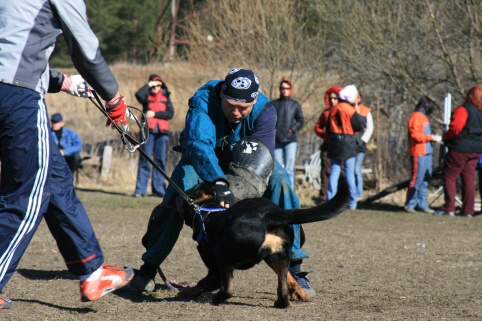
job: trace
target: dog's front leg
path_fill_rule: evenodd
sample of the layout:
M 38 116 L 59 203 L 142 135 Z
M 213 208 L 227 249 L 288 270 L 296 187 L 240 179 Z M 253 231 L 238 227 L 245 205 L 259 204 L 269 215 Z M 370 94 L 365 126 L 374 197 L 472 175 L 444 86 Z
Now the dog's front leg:
M 198 244 L 197 248 L 202 260 L 208 269 L 208 274 L 196 284 L 196 286 L 189 288 L 179 292 L 177 296 L 180 297 L 189 297 L 198 296 L 205 292 L 211 292 L 216 290 L 220 288 L 219 272 L 215 257 L 207 241 L 205 240 L 201 240 Z
M 219 267 L 221 284 L 219 292 L 212 298 L 212 303 L 217 304 L 224 302 L 233 296 L 233 290 L 232 285 L 234 268 L 229 266 L 225 266 L 221 263 L 220 265 L 219 260 L 220 260 L 218 257 L 218 265 Z

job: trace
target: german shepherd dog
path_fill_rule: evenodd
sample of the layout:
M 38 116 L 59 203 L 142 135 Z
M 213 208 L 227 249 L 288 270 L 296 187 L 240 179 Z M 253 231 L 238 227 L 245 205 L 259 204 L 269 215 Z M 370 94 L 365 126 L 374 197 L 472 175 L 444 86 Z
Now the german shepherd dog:
M 308 297 L 289 272 L 290 251 L 294 238 L 293 229 L 288 225 L 309 223 L 331 219 L 338 215 L 348 208 L 348 203 L 350 196 L 346 182 L 340 181 L 337 195 L 331 200 L 323 204 L 311 208 L 301 209 L 283 210 L 266 198 L 253 198 L 240 200 L 229 208 L 222 211 L 195 211 L 180 195 L 176 200 L 176 208 L 186 225 L 191 226 L 193 230 L 193 239 L 198 241 L 198 251 L 208 270 L 208 274 L 194 286 L 179 292 L 178 297 L 198 296 L 203 292 L 210 292 L 220 289 L 213 297 L 212 301 L 215 305 L 223 302 L 233 296 L 232 285 L 234 269 L 245 270 L 250 268 L 264 260 L 275 272 L 278 276 L 277 299 L 273 305 L 278 308 L 286 308 L 290 306 L 290 301 L 307 301 Z M 188 191 L 188 195 L 198 204 L 205 208 L 213 204 L 214 191 L 209 184 L 202 183 Z

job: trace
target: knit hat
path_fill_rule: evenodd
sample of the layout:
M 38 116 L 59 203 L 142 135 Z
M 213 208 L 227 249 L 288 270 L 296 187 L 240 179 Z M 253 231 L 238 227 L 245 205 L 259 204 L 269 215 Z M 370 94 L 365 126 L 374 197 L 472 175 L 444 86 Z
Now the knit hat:
M 357 89 L 355 85 L 349 85 L 345 87 L 339 92 L 339 97 L 340 99 L 348 102 L 353 105 L 354 104 L 355 104 L 357 97 Z
M 241 103 L 249 103 L 253 101 L 258 95 L 259 84 L 259 80 L 254 73 L 250 70 L 241 69 L 235 68 L 230 71 L 226 77 L 222 88 L 224 92 L 226 99 Z

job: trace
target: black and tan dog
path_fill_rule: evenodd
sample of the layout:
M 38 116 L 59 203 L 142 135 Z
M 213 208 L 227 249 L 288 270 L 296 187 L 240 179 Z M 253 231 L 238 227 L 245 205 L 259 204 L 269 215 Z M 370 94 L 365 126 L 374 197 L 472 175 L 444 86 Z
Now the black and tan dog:
M 220 289 L 212 299 L 212 303 L 219 304 L 233 296 L 232 289 L 233 273 L 235 269 L 245 270 L 250 268 L 264 260 L 275 272 L 278 276 L 277 299 L 274 306 L 280 308 L 286 308 L 290 306 L 290 299 L 294 301 L 298 300 L 307 301 L 308 297 L 288 271 L 290 259 L 290 251 L 294 238 L 293 230 L 288 226 L 294 224 L 303 224 L 331 219 L 341 213 L 348 208 L 349 194 L 346 182 L 340 182 L 338 193 L 333 199 L 323 204 L 310 208 L 304 209 L 282 210 L 266 198 L 254 198 L 241 200 L 228 209 L 221 211 L 203 212 L 197 213 L 179 196 L 176 202 L 177 210 L 187 225 L 193 227 L 193 239 L 198 241 L 198 250 L 208 270 L 207 276 L 198 282 L 195 286 L 179 292 L 178 296 L 184 297 L 199 295 L 203 292 L 210 292 Z M 208 184 L 199 184 L 188 193 L 197 204 L 202 204 L 205 209 L 212 201 L 213 192 Z

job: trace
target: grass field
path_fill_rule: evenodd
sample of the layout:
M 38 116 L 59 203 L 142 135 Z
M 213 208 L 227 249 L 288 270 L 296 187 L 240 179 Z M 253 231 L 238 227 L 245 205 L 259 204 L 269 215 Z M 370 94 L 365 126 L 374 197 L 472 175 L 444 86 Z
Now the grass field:
M 211 295 L 207 294 L 191 300 L 176 300 L 174 292 L 167 290 L 158 277 L 156 291 L 151 295 L 141 295 L 120 290 L 91 303 L 81 303 L 77 280 L 67 271 L 53 239 L 44 222 L 39 228 L 10 282 L 2 293 L 15 301 L 10 310 L 0 311 L 0 320 L 85 320 L 94 321 L 119 320 L 377 320 L 482 320 L 480 282 L 482 262 L 480 255 L 482 232 L 482 217 L 477 216 L 472 219 L 458 218 L 439 218 L 423 213 L 409 214 L 399 211 L 399 205 L 376 203 L 373 208 L 346 212 L 333 220 L 305 225 L 307 242 L 304 248 L 311 258 L 304 261 L 304 269 L 311 271 L 309 278 L 317 293 L 311 302 L 294 304 L 289 310 L 276 310 L 272 306 L 276 297 L 276 277 L 264 263 L 250 270 L 235 272 L 235 295 L 225 304 L 214 306 L 209 303 Z M 88 212 L 108 263 L 139 267 L 143 250 L 140 241 L 151 210 L 160 200 L 150 197 L 138 199 L 127 194 L 98 189 L 77 190 Z M 164 272 L 184 285 L 199 280 L 206 271 L 195 249 L 196 244 L 191 238 L 190 229 L 185 227 L 172 253 L 163 264 Z

